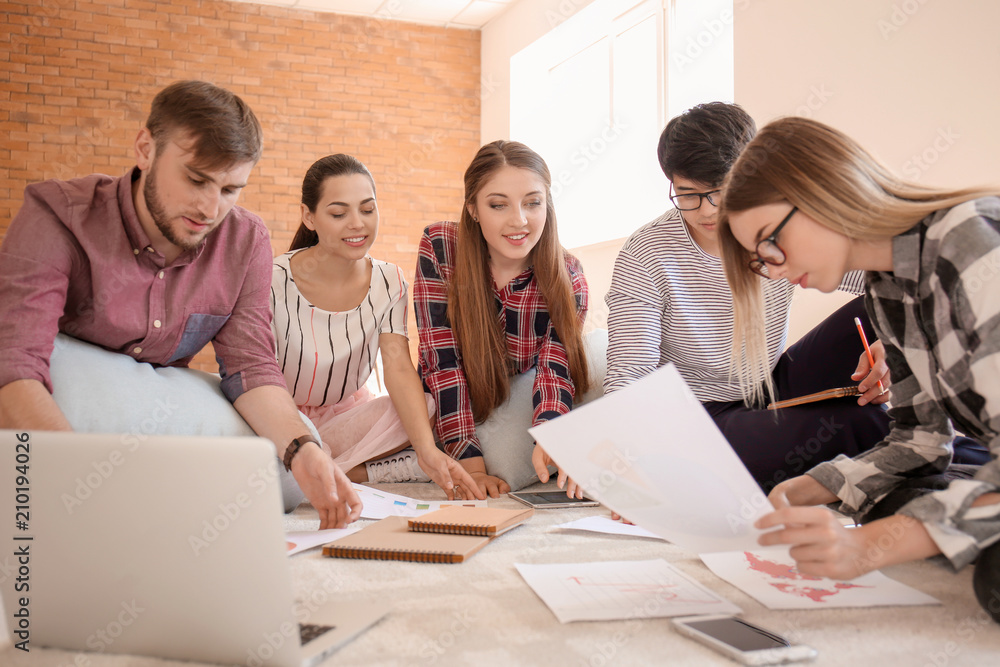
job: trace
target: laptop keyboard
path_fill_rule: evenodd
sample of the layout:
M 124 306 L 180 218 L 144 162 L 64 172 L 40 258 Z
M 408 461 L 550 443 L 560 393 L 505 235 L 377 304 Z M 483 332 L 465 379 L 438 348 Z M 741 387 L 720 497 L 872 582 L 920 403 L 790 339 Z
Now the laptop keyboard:
M 334 630 L 336 626 L 309 624 L 299 624 L 301 646 L 319 637 L 329 631 Z

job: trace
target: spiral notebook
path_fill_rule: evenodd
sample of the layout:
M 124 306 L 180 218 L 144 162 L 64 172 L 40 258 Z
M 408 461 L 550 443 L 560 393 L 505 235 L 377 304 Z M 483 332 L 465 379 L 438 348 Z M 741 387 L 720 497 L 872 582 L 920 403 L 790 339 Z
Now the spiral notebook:
M 330 557 L 390 560 L 441 563 L 460 563 L 467 559 L 489 542 L 491 538 L 486 536 L 460 535 L 409 531 L 407 517 L 389 516 L 374 523 L 353 534 L 323 546 L 323 554 Z
M 471 507 L 453 506 L 430 512 L 423 516 L 409 519 L 409 527 L 411 531 L 494 537 L 521 524 L 532 516 L 534 512 L 533 508 L 517 509 L 510 509 L 483 507 Z

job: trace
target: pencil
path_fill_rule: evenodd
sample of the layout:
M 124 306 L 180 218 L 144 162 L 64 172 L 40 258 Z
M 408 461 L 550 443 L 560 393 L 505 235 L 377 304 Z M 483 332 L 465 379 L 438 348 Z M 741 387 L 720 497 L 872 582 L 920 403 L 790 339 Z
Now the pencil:
M 767 406 L 767 409 L 772 410 L 835 398 L 854 396 L 860 393 L 856 386 L 850 386 L 851 387 L 834 388 L 811 394 L 772 403 Z
M 875 362 L 870 347 L 863 329 L 862 324 L 859 318 L 855 316 L 854 321 L 856 325 L 869 361 L 872 369 L 874 368 Z M 880 390 L 880 395 L 885 393 L 885 389 L 880 379 L 878 382 L 878 386 Z

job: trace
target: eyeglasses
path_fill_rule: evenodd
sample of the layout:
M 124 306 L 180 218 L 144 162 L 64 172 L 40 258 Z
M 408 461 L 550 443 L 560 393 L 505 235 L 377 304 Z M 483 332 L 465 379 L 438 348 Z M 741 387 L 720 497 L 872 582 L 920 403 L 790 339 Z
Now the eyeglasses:
M 758 242 L 755 249 L 757 257 L 748 262 L 749 268 L 755 273 L 765 278 L 769 278 L 768 265 L 779 266 L 784 264 L 787 258 L 785 252 L 777 245 L 777 236 L 798 209 L 794 206 L 776 227 L 770 236 Z
M 719 194 L 722 189 L 718 189 L 703 193 L 691 193 L 675 194 L 671 183 L 669 197 L 674 206 L 681 211 L 687 211 L 696 210 L 700 208 L 702 204 L 702 199 L 708 199 L 709 203 L 715 206 L 719 206 Z

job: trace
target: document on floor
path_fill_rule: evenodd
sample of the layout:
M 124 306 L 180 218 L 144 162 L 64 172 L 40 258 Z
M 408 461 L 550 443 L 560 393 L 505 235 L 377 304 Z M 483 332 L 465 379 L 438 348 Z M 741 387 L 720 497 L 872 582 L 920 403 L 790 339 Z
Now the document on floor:
M 695 553 L 759 549 L 754 521 L 773 510 L 771 504 L 672 364 L 667 365 L 630 385 L 528 430 L 554 461 L 592 497 L 635 524 Z
M 797 570 L 791 557 L 780 553 L 747 551 L 704 554 L 700 556 L 712 572 L 743 591 L 770 609 L 788 610 L 797 609 L 820 609 L 852 607 L 900 606 L 939 604 L 937 599 L 887 577 L 876 570 L 850 581 L 840 581 L 804 574 Z
M 663 538 L 639 526 L 627 524 L 620 521 L 614 521 L 607 517 L 597 516 L 591 516 L 554 526 L 559 529 L 576 530 L 609 534 L 649 538 L 662 540 Z
M 557 564 L 514 564 L 522 577 L 561 622 L 655 618 L 707 614 L 739 614 L 740 608 L 719 596 L 662 559 L 641 561 L 621 561 Z
M 445 507 L 456 506 L 487 507 L 487 500 L 425 501 L 390 493 L 359 484 L 354 482 L 353 486 L 363 504 L 361 518 L 366 519 L 380 519 L 391 516 L 417 517 Z
M 355 523 L 343 529 L 330 529 L 310 531 L 292 531 L 286 532 L 286 539 L 287 555 L 291 556 L 336 540 L 358 531 L 363 527 Z

